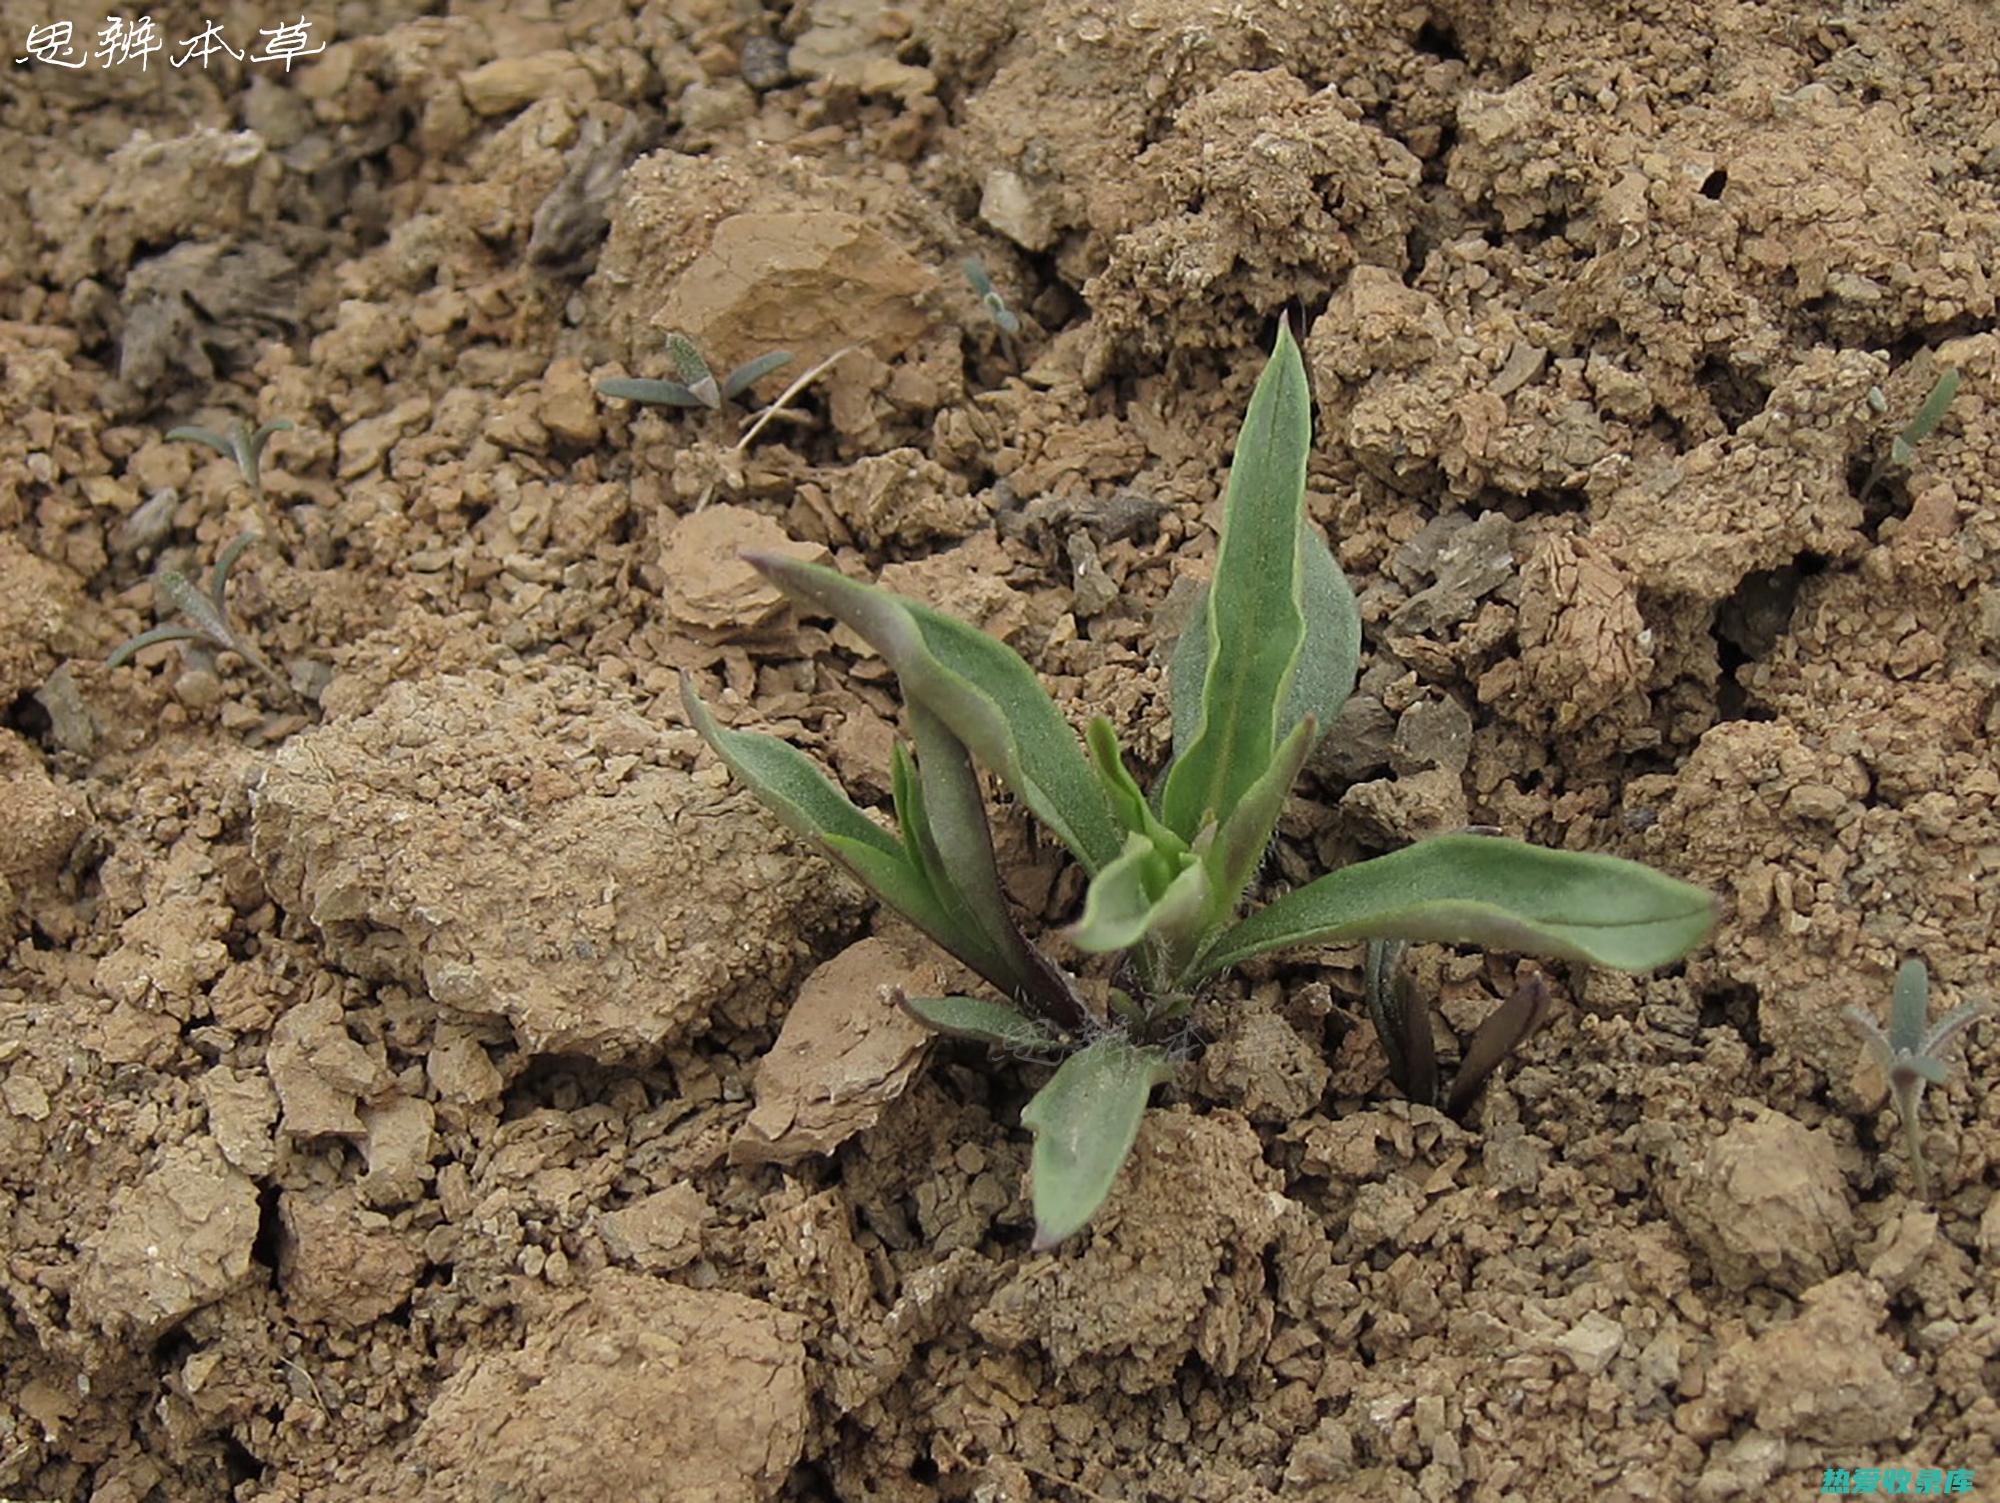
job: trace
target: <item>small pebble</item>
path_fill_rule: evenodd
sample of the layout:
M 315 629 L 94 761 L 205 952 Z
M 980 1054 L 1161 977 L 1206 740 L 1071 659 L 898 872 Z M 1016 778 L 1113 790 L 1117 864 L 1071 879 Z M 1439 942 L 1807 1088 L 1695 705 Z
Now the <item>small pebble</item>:
M 222 687 L 219 677 L 213 670 L 198 666 L 191 666 L 180 673 L 174 682 L 173 691 L 177 700 L 190 709 L 201 711 L 213 709 L 222 698 Z
M 789 49 L 776 39 L 766 36 L 753 36 L 744 42 L 740 53 L 739 72 L 744 82 L 760 92 L 778 88 L 790 80 Z

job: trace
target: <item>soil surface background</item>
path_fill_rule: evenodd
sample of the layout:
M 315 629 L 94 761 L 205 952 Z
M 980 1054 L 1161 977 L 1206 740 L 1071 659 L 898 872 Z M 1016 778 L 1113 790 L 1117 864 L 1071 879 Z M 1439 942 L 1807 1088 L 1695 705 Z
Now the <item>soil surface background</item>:
M 2000 1469 L 2000 1022 L 1978 1024 L 1922 1107 L 1935 1199 L 1919 1203 L 1894 1113 L 1842 1009 L 1885 1015 L 1897 963 L 1928 960 L 1937 1010 L 1991 993 L 2000 953 L 2000 335 L 2000 17 L 1988 0 L 1733 3 L 798 0 L 307 8 L 323 51 L 297 64 L 21 66 L 30 26 L 102 13 L 6 4 L 0 93 L 0 1095 L 0 1496 L 42 1500 L 872 1500 L 1759 1499 L 1817 1494 L 1826 1468 Z M 1324 948 L 1253 966 L 1198 1008 L 1199 1054 L 1157 1098 L 1114 1199 L 1071 1246 L 1034 1256 L 1019 1110 L 1047 1068 L 923 1039 L 881 994 L 965 984 L 730 783 L 679 708 L 684 670 L 728 724 L 785 735 L 886 810 L 895 680 L 855 637 L 787 608 L 736 555 L 785 547 L 955 611 L 1015 645 L 1077 721 L 1106 713 L 1149 775 L 1169 748 L 1165 661 L 1214 550 L 1230 443 L 1279 316 L 1299 318 L 1317 409 L 1308 500 L 1362 601 L 1362 684 L 1289 805 L 1262 891 L 1461 825 L 1645 860 L 1718 894 L 1719 931 L 1680 967 L 1643 979 L 1547 964 L 1554 1015 L 1460 1121 L 1399 1100 L 1360 1009 L 1359 951 Z M 107 668 L 114 647 L 168 615 L 161 569 L 198 575 L 247 530 L 227 604 L 258 657 L 170 643 Z M 673 329 L 726 370 L 775 347 L 796 359 L 716 414 L 603 399 L 605 378 L 666 375 Z M 1448 1056 L 1529 963 L 1430 946 L 1414 954 Z M 1037 932 L 1074 916 L 1078 877 L 1006 806 L 996 816 L 1013 896 Z M 166 431 L 282 419 L 253 492 L 230 461 Z M 227 1 L 152 8 L 169 46 L 213 19 L 238 43 L 291 17 Z M 1963 385 L 1910 464 L 1866 478 L 1945 368 Z M 1020 324 L 1006 334 L 961 274 L 977 256 Z M 746 444 L 741 419 L 839 356 Z

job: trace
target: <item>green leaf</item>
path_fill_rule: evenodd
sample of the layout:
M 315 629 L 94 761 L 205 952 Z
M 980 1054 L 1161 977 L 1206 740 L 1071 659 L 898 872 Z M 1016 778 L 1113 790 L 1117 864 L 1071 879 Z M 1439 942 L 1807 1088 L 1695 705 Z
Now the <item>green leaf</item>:
M 1079 1229 L 1100 1209 L 1133 1145 L 1151 1089 L 1172 1074 L 1165 1049 L 1134 1045 L 1119 1035 L 1104 1038 L 1068 1058 L 1022 1112 L 1022 1123 L 1036 1135 L 1032 1155 L 1033 1199 L 1037 1225 L 1034 1250 L 1048 1251 Z
M 1124 764 L 1115 729 L 1107 717 L 1093 717 L 1086 729 L 1086 748 L 1114 816 L 1127 831 L 1144 835 L 1156 850 L 1177 855 L 1188 851 L 1188 844 L 1161 823 L 1152 810 L 1138 784 Z
M 197 639 L 203 634 L 190 628 L 171 624 L 162 624 L 145 631 L 121 644 L 106 660 L 106 668 L 114 668 L 125 663 L 145 648 L 165 642 Z
M 220 554 L 212 567 L 207 595 L 218 613 L 226 617 L 226 587 L 232 569 L 243 553 L 260 539 L 255 532 L 245 532 L 233 540 Z
M 1426 841 L 1393 854 L 1347 867 L 1285 896 L 1236 925 L 1201 959 L 1200 976 L 1268 951 L 1306 944 L 1382 939 L 1476 944 L 1528 954 L 1575 959 L 1631 971 L 1650 969 L 1677 960 L 1705 938 L 1715 923 L 1714 901 L 1705 891 L 1632 862 L 1609 856 L 1555 851 L 1492 837 L 1453 834 Z
M 1216 570 L 1191 631 L 1202 634 L 1204 646 L 1187 649 L 1186 673 L 1200 673 L 1198 718 L 1161 791 L 1161 818 L 1177 833 L 1190 841 L 1210 821 L 1226 818 L 1245 789 L 1262 775 L 1269 764 L 1306 635 L 1302 581 L 1305 535 L 1303 497 L 1312 418 L 1303 361 L 1286 322 L 1251 398 L 1232 463 Z M 1176 711 L 1195 694 L 1191 686 L 1175 692 Z M 1183 676 L 1183 654 L 1176 652 L 1175 678 Z
M 1930 990 L 1927 966 L 1921 958 L 1911 958 L 1901 963 L 1894 980 L 1889 1042 L 1893 1051 L 1914 1055 L 1922 1052 L 1928 1019 Z
M 1290 791 L 1317 736 L 1317 722 L 1309 715 L 1295 726 L 1277 750 L 1264 776 L 1248 788 L 1221 827 L 1202 859 L 1210 877 L 1211 902 L 1205 927 L 1212 932 L 1230 919 L 1264 857 Z
M 949 1036 L 967 1039 L 1009 1051 L 1038 1054 L 1061 1049 L 1060 1036 L 1001 1001 L 963 996 L 911 998 L 898 991 L 894 994 L 897 1004 L 928 1027 Z
M 791 831 L 822 846 L 884 902 L 905 917 L 948 952 L 1003 990 L 1012 989 L 1008 970 L 975 930 L 966 928 L 941 900 L 922 868 L 909 857 L 903 843 L 869 819 L 801 751 L 774 737 L 720 727 L 696 694 L 685 672 L 681 680 L 683 707 L 693 725 L 742 784 Z
M 1086 1012 L 1065 978 L 1043 954 L 1027 942 L 1016 925 L 998 873 L 979 779 L 963 743 L 919 700 L 907 707 L 917 746 L 917 769 L 923 814 L 926 869 L 934 889 L 951 895 L 949 904 L 962 927 L 974 930 L 1006 970 L 1003 989 L 1064 1029 L 1080 1028 Z
M 604 397 L 650 404 L 692 407 L 704 405 L 684 384 L 674 381 L 639 378 L 608 378 L 598 383 L 597 390 Z
M 1898 466 L 1907 466 L 1914 457 L 1916 445 L 1936 429 L 1955 396 L 1960 383 L 1960 375 L 1957 369 L 1943 370 L 1913 420 L 1892 442 L 1891 461 Z
M 963 925 L 930 884 L 925 873 L 900 854 L 888 856 L 872 845 L 824 833 L 813 837 L 879 899 L 911 922 L 943 949 L 1002 991 L 1013 991 L 1013 979 L 1003 961 L 988 949 L 978 931 Z M 785 817 L 780 808 L 746 780 L 746 784 L 782 821 Z
M 723 399 L 733 399 L 764 376 L 792 361 L 793 355 L 787 351 L 772 351 L 745 363 L 733 370 L 721 386 L 720 395 Z
M 1191 856 L 1176 857 L 1160 852 L 1141 834 L 1130 835 L 1124 853 L 1091 880 L 1082 915 L 1065 936 L 1085 953 L 1106 953 L 1127 948 L 1154 934 L 1171 947 L 1189 948 L 1198 936 L 1209 893 L 1209 879 L 1203 864 Z
M 1309 521 L 1304 524 L 1305 537 L 1302 579 L 1307 636 L 1290 692 L 1278 726 L 1279 735 L 1286 735 L 1307 715 L 1314 717 L 1321 733 L 1330 726 L 1351 693 L 1357 681 L 1362 632 L 1358 607 L 1351 586 L 1316 527 Z
M 1289 695 L 1277 727 L 1279 736 L 1288 735 L 1307 714 L 1314 715 L 1323 734 L 1351 694 L 1357 678 L 1362 629 L 1353 590 L 1315 526 L 1308 521 L 1304 526 L 1305 542 L 1302 577 L 1306 638 Z M 1206 615 L 1209 587 L 1203 586 L 1169 664 L 1175 758 L 1184 754 L 1199 721 L 1208 652 Z
M 733 773 L 795 833 L 814 839 L 840 837 L 900 862 L 904 850 L 895 837 L 868 818 L 802 752 L 776 737 L 732 730 L 719 725 L 695 691 L 690 675 L 680 674 L 682 705 L 691 723 Z
M 932 827 L 923 783 L 906 749 L 899 743 L 894 747 L 892 762 L 892 796 L 906 863 L 920 874 L 952 929 L 962 937 L 965 948 L 952 951 L 964 958 L 977 954 L 978 960 L 966 959 L 973 969 L 1012 997 L 1022 986 L 1002 954 L 991 947 L 964 894 L 949 877 L 949 865 L 939 849 Z
M 1091 873 L 1117 858 L 1123 841 L 1102 790 L 1069 725 L 1026 663 L 1005 643 L 962 622 L 880 588 L 848 579 L 836 570 L 770 554 L 750 552 L 743 556 L 790 596 L 842 620 L 871 643 L 897 673 L 908 701 L 924 705 L 1065 843 Z
M 164 436 L 167 441 L 189 441 L 207 446 L 226 458 L 235 458 L 235 448 L 229 436 L 200 426 L 184 425 L 169 429 Z

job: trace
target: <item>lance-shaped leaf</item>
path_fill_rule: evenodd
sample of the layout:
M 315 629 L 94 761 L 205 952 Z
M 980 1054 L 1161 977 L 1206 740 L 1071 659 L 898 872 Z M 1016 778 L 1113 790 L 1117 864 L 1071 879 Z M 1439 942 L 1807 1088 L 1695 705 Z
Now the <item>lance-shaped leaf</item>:
M 1188 949 L 1200 934 L 1202 917 L 1208 908 L 1209 878 L 1203 863 L 1190 855 L 1177 857 L 1158 851 L 1143 834 L 1130 835 L 1124 853 L 1091 880 L 1082 915 L 1066 936 L 1085 953 L 1106 953 L 1128 948 L 1151 936 L 1173 950 Z
M 1911 423 L 1892 442 L 1890 457 L 1893 463 L 1906 467 L 1914 457 L 1916 445 L 1936 429 L 1954 398 L 1960 383 L 1960 374 L 1956 369 L 1943 370 Z
M 605 397 L 658 405 L 696 407 L 705 405 L 703 400 L 682 383 L 670 380 L 643 378 L 607 378 L 598 383 L 597 390 Z
M 1164 853 L 1177 855 L 1188 851 L 1189 845 L 1160 822 L 1123 760 L 1115 729 L 1107 717 L 1097 716 L 1087 726 L 1085 736 L 1086 749 L 1115 818 L 1127 832 L 1144 835 L 1154 848 Z
M 1960 381 L 1959 371 L 1948 368 L 1943 370 L 1914 418 L 1893 440 L 1889 452 L 1872 467 L 1859 494 L 1864 501 L 1891 468 L 1906 468 L 1914 460 L 1917 445 L 1939 425 L 1956 394 Z
M 1362 629 L 1353 590 L 1315 526 L 1306 522 L 1302 582 L 1306 637 L 1288 697 L 1277 727 L 1279 736 L 1289 734 L 1306 715 L 1313 715 L 1322 734 L 1348 699 L 1357 679 Z M 1201 588 L 1186 629 L 1177 643 L 1169 670 L 1175 757 L 1184 754 L 1199 722 L 1208 653 L 1207 611 L 1209 588 Z
M 1538 974 L 1530 974 L 1499 1007 L 1486 1017 L 1465 1047 L 1462 1059 L 1444 1099 L 1445 1110 L 1455 1114 L 1466 1106 L 1508 1053 L 1527 1040 L 1543 1024 L 1550 1007 L 1550 995 L 1545 981 Z
M 1161 817 L 1188 841 L 1210 822 L 1228 817 L 1240 796 L 1268 767 L 1307 632 L 1303 601 L 1304 484 L 1310 437 L 1310 404 L 1302 358 L 1286 324 L 1282 324 L 1273 354 L 1253 392 L 1232 464 L 1216 570 L 1191 631 L 1200 633 L 1205 643 L 1185 670 L 1200 677 L 1198 717 L 1161 790 Z M 1176 694 L 1176 700 L 1195 697 L 1191 686 Z M 1183 677 L 1177 654 L 1175 677 Z
M 732 371 L 721 386 L 720 395 L 725 400 L 733 399 L 763 377 L 791 362 L 794 357 L 789 351 L 772 351 L 746 362 Z
M 1000 952 L 989 945 L 963 894 L 950 881 L 940 877 L 945 865 L 932 832 L 922 784 L 906 748 L 898 742 L 892 753 L 892 795 L 905 863 L 919 875 L 929 894 L 934 898 L 950 930 L 960 937 L 957 947 L 945 946 L 1011 997 L 1020 994 L 1024 985 Z
M 1209 905 L 1202 925 L 1206 934 L 1216 934 L 1231 917 L 1265 855 L 1286 800 L 1317 735 L 1317 720 L 1308 715 L 1293 728 L 1277 749 L 1263 776 L 1247 788 L 1203 855 L 1203 863 L 1209 874 Z M 1198 959 L 1190 953 L 1183 961 Z
M 964 745 L 920 700 L 909 705 L 922 797 L 925 868 L 935 890 L 951 894 L 950 905 L 962 924 L 975 930 L 1007 970 L 1009 993 L 1066 1031 L 1079 1030 L 1087 1017 L 1082 1004 L 1058 969 L 1023 937 L 1015 923 L 997 869 L 979 780 Z
M 1023 1111 L 1021 1121 L 1036 1135 L 1032 1154 L 1033 1200 L 1037 1226 L 1033 1249 L 1047 1251 L 1081 1228 L 1102 1205 L 1134 1143 L 1151 1089 L 1172 1074 L 1168 1054 L 1161 1048 L 1135 1045 L 1120 1036 L 1108 1036 L 1069 1057 Z
M 1307 716 L 1312 716 L 1323 734 L 1348 699 L 1357 681 L 1362 632 L 1358 606 L 1350 584 L 1315 525 L 1304 523 L 1302 586 L 1307 637 L 1277 730 L 1282 737 Z
M 832 569 L 763 552 L 743 556 L 789 595 L 843 621 L 871 643 L 896 672 L 908 701 L 924 705 L 1065 843 L 1091 873 L 1117 858 L 1123 841 L 1104 794 L 1067 721 L 1019 655 L 996 638 L 941 613 L 880 588 L 851 580 Z
M 1012 1052 L 1033 1055 L 1052 1054 L 1060 1050 L 1062 1041 L 1055 1033 L 1006 1004 L 988 999 L 960 996 L 911 998 L 896 989 L 892 999 L 906 1012 L 938 1033 L 979 1042 Z
M 1714 903 L 1707 892 L 1633 862 L 1602 855 L 1555 851 L 1502 839 L 1473 835 L 1447 835 L 1342 869 L 1285 896 L 1236 925 L 1203 957 L 1198 974 L 1206 975 L 1261 953 L 1304 944 L 1380 939 L 1466 943 L 1536 955 L 1580 960 L 1636 972 L 1677 960 L 1709 933 L 1715 922 Z
M 878 896 L 945 949 L 1002 990 L 1012 991 L 1015 979 L 977 931 L 965 928 L 941 901 L 925 873 L 896 838 L 867 818 L 801 751 L 774 737 L 724 728 L 715 721 L 683 673 L 681 682 L 683 706 L 692 724 L 746 788 L 791 831 L 820 845 Z
M 1401 963 L 1407 946 L 1399 940 L 1370 941 L 1365 950 L 1364 995 L 1393 1080 L 1409 1101 L 1434 1106 L 1438 1099 L 1438 1072 L 1428 1008 L 1419 997 L 1412 979 Z

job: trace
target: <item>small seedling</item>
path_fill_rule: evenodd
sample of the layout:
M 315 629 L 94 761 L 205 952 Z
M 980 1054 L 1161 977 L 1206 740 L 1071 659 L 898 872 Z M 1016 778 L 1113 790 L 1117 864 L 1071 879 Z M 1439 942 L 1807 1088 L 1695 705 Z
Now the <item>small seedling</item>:
M 243 533 L 225 548 L 214 564 L 206 594 L 178 570 L 163 568 L 155 575 L 154 590 L 184 620 L 160 624 L 122 643 L 107 659 L 107 667 L 117 667 L 148 646 L 170 641 L 199 641 L 236 654 L 282 688 L 290 689 L 283 678 L 232 626 L 225 601 L 229 573 L 244 551 L 258 539 L 255 533 Z
M 747 419 L 742 434 L 734 445 L 720 456 L 725 476 L 732 473 L 732 467 L 766 426 L 787 409 L 792 400 L 823 373 L 859 347 L 850 345 L 836 351 L 794 379 L 774 401 Z M 711 479 L 692 509 L 698 512 L 705 508 L 714 495 L 717 481 Z
M 263 499 L 260 466 L 261 453 L 273 434 L 294 430 L 291 420 L 280 419 L 262 424 L 253 430 L 239 418 L 226 435 L 204 427 L 188 425 L 173 428 L 164 436 L 169 440 L 183 440 L 204 444 L 226 458 L 233 458 L 252 494 L 260 503 Z
M 1035 1247 L 1049 1249 L 1083 1226 L 1103 1203 L 1135 1141 L 1149 1096 L 1191 1046 L 1190 1005 L 1238 963 L 1272 951 L 1371 940 L 1469 942 L 1641 971 L 1674 961 L 1707 936 L 1715 917 L 1709 894 L 1633 862 L 1469 834 L 1446 835 L 1328 874 L 1238 919 L 1297 776 L 1356 682 L 1362 628 L 1353 593 L 1304 507 L 1311 415 L 1303 358 L 1287 326 L 1254 391 L 1235 453 L 1214 573 L 1170 662 L 1173 758 L 1150 798 L 1127 768 L 1110 719 L 1092 719 L 1080 747 L 1069 723 L 1021 657 L 1000 641 L 937 611 L 821 566 L 763 553 L 747 559 L 800 606 L 836 618 L 869 642 L 900 678 L 915 750 L 895 748 L 891 778 L 895 832 L 865 816 L 800 750 L 772 737 L 722 728 L 682 677 L 685 713 L 734 774 L 792 830 L 815 841 L 883 899 L 1005 997 L 902 998 L 906 1009 L 937 1031 L 1062 1061 L 1021 1114 L 1031 1132 Z M 1104 958 L 1105 973 L 1082 985 L 1022 934 L 1003 896 L 975 757 L 1070 849 L 1090 877 L 1080 917 L 1066 932 L 1076 950 Z
M 1848 1008 L 1845 1015 L 1861 1031 L 1868 1054 L 1882 1071 L 1892 1092 L 1911 1162 L 1919 1199 L 1931 1199 L 1931 1179 L 1923 1152 L 1919 1116 L 1922 1093 L 1927 1084 L 1943 1084 L 1949 1071 L 1942 1057 L 1944 1049 L 1987 1009 L 1980 1001 L 1963 1004 L 1929 1027 L 1929 976 L 1924 961 L 1912 958 L 1902 964 L 1895 977 L 1890 1025 L 1886 1035 L 1872 1015 L 1857 1007 Z
M 1008 305 L 1004 297 L 994 286 L 982 264 L 977 258 L 968 257 L 961 261 L 961 269 L 968 283 L 991 318 L 1004 334 L 1010 337 L 1018 335 L 1021 329 L 1020 320 Z
M 718 410 L 724 401 L 734 399 L 762 377 L 792 361 L 793 355 L 785 351 L 772 351 L 740 365 L 719 382 L 693 341 L 678 333 L 668 336 L 668 350 L 680 379 L 610 378 L 597 383 L 602 396 L 644 403 Z
M 1914 458 L 1917 445 L 1937 428 L 1954 398 L 1960 383 L 1959 371 L 1945 368 L 1940 374 L 1914 418 L 1893 440 L 1889 452 L 1870 470 L 1857 499 L 1866 500 L 1890 469 L 1906 469 Z M 1871 406 L 1875 406 L 1880 398 L 1879 388 L 1870 388 Z
M 1547 1017 L 1551 1000 L 1546 983 L 1539 974 L 1531 974 L 1486 1018 L 1462 1049 L 1460 1063 L 1448 1087 L 1441 1089 L 1429 1010 L 1402 961 L 1407 945 L 1402 941 L 1374 940 L 1366 948 L 1364 987 L 1370 1015 L 1387 1057 L 1391 1077 L 1409 1100 L 1456 1114 L 1469 1104 L 1505 1057 L 1535 1033 Z

